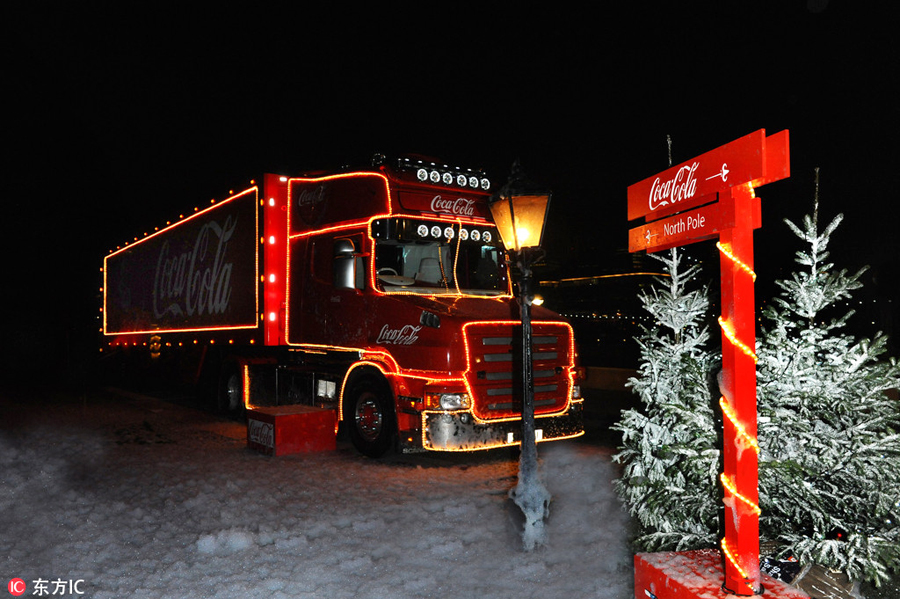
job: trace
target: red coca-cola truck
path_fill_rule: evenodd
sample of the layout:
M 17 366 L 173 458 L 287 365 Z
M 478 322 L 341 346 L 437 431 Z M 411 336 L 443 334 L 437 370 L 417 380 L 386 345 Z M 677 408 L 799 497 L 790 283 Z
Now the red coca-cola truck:
M 488 206 L 490 182 L 480 171 L 457 169 L 415 158 L 378 159 L 365 169 L 298 176 L 265 175 L 240 191 L 105 256 L 103 270 L 103 332 L 106 346 L 145 352 L 154 359 L 192 350 L 203 359 L 196 373 L 213 371 L 220 382 L 219 402 L 232 409 L 293 405 L 332 410 L 360 452 L 375 457 L 391 449 L 453 451 L 484 449 L 519 444 L 521 427 L 521 326 L 517 301 L 511 293 L 509 266 Z M 538 439 L 545 441 L 579 436 L 583 431 L 583 406 L 578 384 L 576 348 L 571 326 L 555 313 L 533 307 L 535 410 Z

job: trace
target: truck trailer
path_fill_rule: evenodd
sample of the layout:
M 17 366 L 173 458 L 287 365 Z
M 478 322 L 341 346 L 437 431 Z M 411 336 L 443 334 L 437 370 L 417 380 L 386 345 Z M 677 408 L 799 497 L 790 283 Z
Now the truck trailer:
M 221 405 L 235 411 L 294 405 L 334 412 L 335 432 L 341 422 L 357 450 L 374 458 L 388 451 L 465 451 L 517 445 L 521 442 L 521 321 L 510 275 L 510 265 L 489 210 L 490 182 L 480 170 L 452 168 L 427 159 L 376 157 L 370 166 L 356 170 L 289 176 L 266 174 L 234 193 L 106 255 L 103 264 L 102 334 L 106 351 L 144 352 L 150 361 L 181 352 L 198 354 L 197 379 L 212 371 Z M 535 423 L 539 442 L 583 435 L 583 406 L 573 329 L 561 316 L 535 305 L 532 312 Z

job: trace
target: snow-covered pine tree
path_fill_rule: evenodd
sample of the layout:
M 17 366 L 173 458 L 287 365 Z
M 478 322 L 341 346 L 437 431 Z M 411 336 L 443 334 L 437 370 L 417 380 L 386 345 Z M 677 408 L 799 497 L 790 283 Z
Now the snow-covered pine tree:
M 844 328 L 853 313 L 844 306 L 854 290 L 861 287 L 862 270 L 853 274 L 835 268 L 828 260 L 828 242 L 843 218 L 839 215 L 820 233 L 817 196 L 813 214 L 804 219 L 802 228 L 788 221 L 788 226 L 809 248 L 796 254 L 800 268 L 790 278 L 776 282 L 781 293 L 764 312 L 761 341 L 758 345 L 758 390 L 760 461 L 761 536 L 775 542 L 805 565 L 814 563 L 847 573 L 853 580 L 865 579 L 881 584 L 900 563 L 900 403 L 885 392 L 900 385 L 900 367 L 893 359 L 884 361 L 886 338 L 880 334 L 872 339 L 857 339 Z
M 718 527 L 717 513 L 719 494 L 717 483 L 719 468 L 718 432 L 721 426 L 716 420 L 709 378 L 717 363 L 717 356 L 707 349 L 709 329 L 703 324 L 709 307 L 708 287 L 690 288 L 699 274 L 699 266 L 684 267 L 682 254 L 675 248 L 667 254 L 653 255 L 663 263 L 668 278 L 660 277 L 652 288 L 640 297 L 655 323 L 645 328 L 638 342 L 642 353 L 638 375 L 628 382 L 644 404 L 643 409 L 624 410 L 620 420 L 613 428 L 622 432 L 622 448 L 613 458 L 624 466 L 622 477 L 615 482 L 616 490 L 640 525 L 635 543 L 643 550 L 680 550 L 715 546 Z

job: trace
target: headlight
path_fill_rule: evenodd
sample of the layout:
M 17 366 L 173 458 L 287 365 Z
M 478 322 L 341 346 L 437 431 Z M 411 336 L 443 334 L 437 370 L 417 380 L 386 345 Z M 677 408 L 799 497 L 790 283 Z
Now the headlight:
M 440 395 L 440 405 L 442 409 L 451 410 L 465 409 L 469 407 L 470 403 L 468 394 L 460 393 L 446 393 Z
M 425 402 L 425 407 L 430 409 L 457 410 L 467 409 L 471 407 L 470 396 L 466 393 L 426 393 Z

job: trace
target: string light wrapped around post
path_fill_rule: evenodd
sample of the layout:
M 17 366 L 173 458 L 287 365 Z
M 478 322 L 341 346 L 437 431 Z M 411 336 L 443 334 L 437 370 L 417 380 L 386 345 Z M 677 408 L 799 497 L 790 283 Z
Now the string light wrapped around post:
M 719 201 L 725 211 L 735 215 L 735 226 L 720 233 L 719 243 L 722 298 L 722 313 L 718 320 L 722 333 L 723 377 L 720 382 L 724 427 L 723 472 L 720 478 L 725 491 L 724 537 L 721 542 L 725 563 L 725 589 L 737 595 L 752 595 L 763 591 L 759 567 L 758 442 L 756 438 L 756 365 L 758 358 L 755 352 L 755 301 L 753 259 L 754 202 L 758 202 L 750 183 L 733 187 L 721 193 Z

